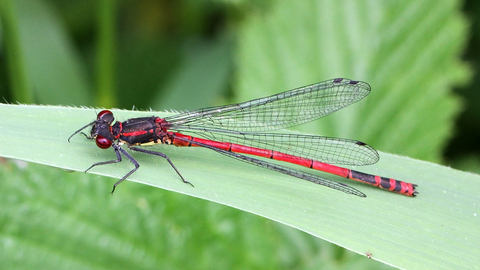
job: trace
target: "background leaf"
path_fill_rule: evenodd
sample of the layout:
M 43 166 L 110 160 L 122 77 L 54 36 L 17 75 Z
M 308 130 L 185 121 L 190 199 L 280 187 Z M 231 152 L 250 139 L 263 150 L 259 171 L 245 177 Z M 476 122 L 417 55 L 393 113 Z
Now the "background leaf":
M 21 50 L 24 54 L 25 64 L 28 74 L 28 78 L 34 91 L 37 102 L 47 104 L 92 105 L 88 94 L 90 87 L 84 65 L 81 61 L 71 42 L 58 18 L 46 2 L 37 0 L 31 1 L 18 0 L 14 1 L 19 22 L 19 30 L 21 37 Z
M 374 143 L 375 147 L 381 150 L 439 162 L 441 147 L 450 134 L 453 116 L 459 111 L 459 101 L 447 92 L 451 85 L 465 83 L 468 73 L 465 65 L 459 62 L 457 58 L 465 40 L 466 25 L 461 16 L 454 11 L 457 7 L 456 1 L 446 1 L 440 6 L 438 2 L 378 1 L 313 1 L 300 5 L 291 1 L 276 1 L 267 14 L 261 12 L 253 13 L 240 27 L 239 50 L 237 56 L 239 100 L 246 100 L 271 94 L 328 78 L 342 77 L 369 82 L 373 92 L 361 103 L 318 122 L 301 126 L 301 130 L 334 136 L 353 138 Z

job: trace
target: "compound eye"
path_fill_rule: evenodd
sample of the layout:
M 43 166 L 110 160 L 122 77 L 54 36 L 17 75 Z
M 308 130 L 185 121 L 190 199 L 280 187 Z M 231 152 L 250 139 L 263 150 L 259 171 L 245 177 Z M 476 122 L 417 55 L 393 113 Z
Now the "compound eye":
M 112 141 L 111 141 L 104 137 L 100 135 L 97 135 L 96 138 L 96 143 L 98 147 L 102 149 L 106 149 L 110 147 L 112 145 Z
M 97 120 L 102 121 L 109 123 L 112 123 L 114 119 L 113 114 L 111 111 L 107 110 L 103 110 L 97 114 Z

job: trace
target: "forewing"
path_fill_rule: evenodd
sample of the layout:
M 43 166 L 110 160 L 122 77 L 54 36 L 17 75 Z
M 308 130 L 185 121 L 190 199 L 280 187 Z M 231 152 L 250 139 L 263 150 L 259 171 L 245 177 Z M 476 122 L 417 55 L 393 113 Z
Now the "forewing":
M 370 87 L 367 83 L 345 79 L 334 79 L 291 90 L 271 96 L 231 105 L 207 108 L 189 112 L 165 118 L 171 125 L 171 129 L 210 130 L 248 132 L 258 132 L 281 129 L 305 123 L 325 116 L 360 100 L 370 93 Z

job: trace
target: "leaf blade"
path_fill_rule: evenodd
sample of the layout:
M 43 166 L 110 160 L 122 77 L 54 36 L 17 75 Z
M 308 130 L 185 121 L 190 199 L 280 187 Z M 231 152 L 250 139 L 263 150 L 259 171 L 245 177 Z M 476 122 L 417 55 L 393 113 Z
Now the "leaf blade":
M 230 159 L 206 149 L 163 147 L 154 150 L 164 151 L 186 178 L 194 184 L 195 188 L 183 184 L 165 162 L 145 155 L 133 155 L 142 166 L 129 180 L 147 184 L 223 204 L 268 218 L 301 230 L 361 254 L 370 249 L 376 259 L 392 265 L 409 268 L 424 265 L 433 265 L 441 268 L 478 263 L 480 233 L 474 213 L 478 213 L 478 207 L 474 203 L 479 192 L 480 176 L 461 172 L 434 164 L 381 153 L 382 159 L 378 165 L 362 167 L 361 171 L 394 177 L 419 184 L 420 195 L 415 198 L 404 197 L 357 183 L 345 182 L 365 192 L 368 197 L 364 199 L 349 195 Z M 78 135 L 70 144 L 65 141 L 71 133 L 94 117 L 94 110 L 49 106 L 0 105 L 0 114 L 13 116 L 1 128 L 2 140 L 11 142 L 16 147 L 1 147 L 0 156 L 17 158 L 70 170 L 83 170 L 94 162 L 107 160 L 114 157 L 112 152 L 99 149 L 90 141 Z M 92 169 L 92 173 L 110 176 L 118 179 L 130 169 L 128 161 L 117 164 Z M 158 114 L 153 112 L 134 112 L 113 110 L 119 121 L 129 117 Z M 25 140 L 23 135 L 28 131 L 34 133 L 33 140 Z M 339 178 L 327 176 L 338 181 L 344 181 Z M 463 179 L 463 181 L 451 181 L 451 179 Z M 372 227 L 376 233 L 372 235 Z

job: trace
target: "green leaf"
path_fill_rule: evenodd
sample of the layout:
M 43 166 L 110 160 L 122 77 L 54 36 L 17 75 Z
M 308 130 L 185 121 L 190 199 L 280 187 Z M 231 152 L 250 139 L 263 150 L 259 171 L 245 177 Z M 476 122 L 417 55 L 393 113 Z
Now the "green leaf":
M 263 11 L 251 13 L 240 27 L 237 61 L 238 71 L 237 78 L 238 98 L 242 101 L 265 96 L 301 86 L 337 77 L 365 81 L 371 85 L 373 93 L 361 103 L 337 113 L 318 123 L 302 126 L 300 130 L 332 136 L 354 138 L 369 142 L 378 149 L 431 161 L 440 161 L 441 148 L 450 135 L 454 117 L 459 110 L 459 101 L 448 92 L 451 86 L 466 83 L 469 74 L 465 65 L 458 60 L 466 40 L 467 25 L 458 10 L 458 1 L 391 1 L 337 1 L 331 0 L 301 2 L 284 0 L 275 1 L 268 13 Z
M 15 30 L 18 31 L 19 40 L 6 49 L 18 52 L 16 56 L 25 71 L 24 77 L 18 76 L 14 79 L 22 79 L 29 89 L 37 102 L 47 104 L 68 104 L 87 105 L 91 104 L 88 95 L 89 85 L 86 79 L 86 72 L 63 26 L 51 8 L 45 1 L 35 0 L 19 0 L 14 2 L 14 8 L 10 12 L 15 13 L 4 20 L 16 15 L 18 23 Z M 15 73 L 19 67 L 9 66 L 10 72 Z M 9 40 L 9 35 L 4 38 Z
M 41 267 L 51 269 L 122 269 L 126 268 L 141 269 L 163 268 L 176 269 L 258 269 L 303 268 L 314 265 L 356 269 L 370 269 L 378 263 L 356 254 L 328 247 L 325 242 L 300 231 L 257 216 L 218 204 L 126 181 L 114 196 L 106 194 L 115 180 L 103 178 L 92 174 L 68 173 L 57 169 L 35 164 L 20 164 L 21 169 L 8 162 L 2 162 L 0 166 L 0 189 L 9 191 L 0 198 L 0 244 L 0 265 L 2 269 L 29 269 Z
M 397 267 L 408 268 L 430 267 L 437 268 L 471 267 L 478 264 L 480 248 L 480 228 L 478 224 L 479 205 L 476 201 L 480 192 L 480 176 L 421 161 L 381 153 L 381 160 L 377 165 L 362 167 L 362 171 L 393 177 L 418 184 L 419 197 L 410 198 L 332 176 L 327 177 L 344 182 L 363 191 L 369 197 L 360 198 L 228 158 L 207 149 L 164 146 L 155 146 L 150 148 L 167 154 L 181 172 L 183 176 L 194 184 L 194 188 L 181 182 L 178 177 L 165 160 L 142 154 L 133 154 L 142 167 L 128 179 L 135 181 L 219 203 L 262 216 L 298 229 L 361 254 L 370 251 L 375 259 Z M 109 160 L 115 157 L 111 149 L 103 150 L 81 135 L 76 135 L 69 144 L 66 139 L 77 129 L 95 118 L 94 110 L 48 106 L 0 105 L 0 115 L 7 115 L 0 128 L 1 139 L 4 143 L 0 149 L 0 156 L 19 159 L 69 170 L 83 171 L 95 162 Z M 26 222 L 21 215 L 2 229 L 5 254 L 12 254 L 10 248 L 30 250 L 38 248 L 40 244 L 64 250 L 70 241 L 61 242 L 66 237 L 82 238 L 81 242 L 89 245 L 89 253 L 92 246 L 115 244 L 116 250 L 96 260 L 115 261 L 118 254 L 124 252 L 131 254 L 121 262 L 134 264 L 141 258 L 146 258 L 145 265 L 154 264 L 161 240 L 154 240 L 155 251 L 149 251 L 150 245 L 139 244 L 134 241 L 138 237 L 123 231 L 114 233 L 117 237 L 96 238 L 110 231 L 109 223 L 66 209 L 56 213 L 44 214 L 46 219 L 72 214 L 73 219 L 63 227 L 59 225 L 50 233 L 56 235 L 47 243 L 43 243 L 44 236 L 34 239 L 24 239 L 28 233 L 15 236 L 16 224 L 25 230 Z M 57 176 L 49 179 L 66 189 L 49 191 L 36 186 L 24 186 L 20 181 L 14 192 L 22 192 L 23 196 L 10 195 L 2 205 L 4 222 L 21 205 L 36 204 L 35 194 L 44 190 L 59 206 L 63 200 L 70 200 L 73 194 L 83 199 L 72 207 L 85 214 L 87 201 L 109 198 L 110 185 L 96 189 L 82 197 L 72 188 L 68 188 L 70 182 L 59 183 L 63 177 Z M 134 167 L 127 160 L 119 164 L 102 166 L 92 169 L 90 173 L 109 176 L 118 179 Z M 139 220 L 137 208 L 118 211 L 118 216 L 127 215 L 130 222 L 114 227 L 141 234 L 133 224 L 156 221 L 145 217 Z M 112 110 L 119 121 L 132 117 L 156 115 L 164 117 L 165 113 Z M 149 199 L 142 200 L 142 193 L 136 194 L 140 208 L 150 212 Z M 129 184 L 121 184 L 113 198 L 129 191 Z M 191 212 L 185 209 L 185 213 L 176 212 L 191 223 L 203 219 L 183 215 Z M 51 211 L 49 207 L 43 208 L 40 203 L 36 211 Z M 81 261 L 83 254 L 69 254 Z M 171 228 L 178 233 L 189 228 Z M 38 176 L 31 176 L 32 181 Z
M 150 104 L 152 108 L 165 108 L 179 110 L 193 110 L 198 108 L 211 106 L 227 83 L 230 75 L 231 63 L 231 51 L 229 41 L 225 38 L 220 38 L 212 42 L 207 42 L 200 40 L 191 41 L 192 44 L 183 49 L 184 58 L 182 64 L 175 74 L 170 77 L 166 87 L 168 92 L 158 91 L 151 99 Z M 200 92 L 202 95 L 202 99 L 198 98 Z
M 368 82 L 372 87 L 372 93 L 363 101 L 322 120 L 298 128 L 310 133 L 358 139 L 369 143 L 378 149 L 432 161 L 440 161 L 442 148 L 451 133 L 454 118 L 460 109 L 460 102 L 448 92 L 452 86 L 466 83 L 470 74 L 459 58 L 467 36 L 467 25 L 459 9 L 460 3 L 455 1 L 324 1 L 297 2 L 293 1 L 274 1 L 269 9 L 251 12 L 240 27 L 237 60 L 237 86 L 239 101 L 261 97 L 296 87 L 336 77 L 341 77 Z M 422 242 L 408 242 L 437 225 L 418 226 L 414 232 L 399 232 L 386 228 L 384 224 L 415 227 L 421 220 L 434 221 L 445 224 L 449 216 L 418 216 L 416 223 L 402 217 L 407 211 L 393 220 L 387 221 L 372 213 L 365 214 L 372 219 L 371 232 L 364 232 L 366 236 L 379 235 L 391 241 L 391 246 L 382 246 L 381 250 L 388 253 L 398 252 L 403 253 L 403 258 L 380 259 L 389 264 L 405 268 L 416 268 L 428 266 L 428 268 L 449 267 L 438 264 L 444 261 L 445 250 L 438 251 L 434 245 L 427 252 Z M 396 159 L 398 166 L 387 174 L 416 183 L 419 178 L 425 177 L 428 189 L 439 180 L 445 184 L 443 192 L 456 190 L 450 182 L 470 183 L 466 176 L 453 174 L 442 180 L 438 179 L 433 167 L 427 168 L 417 163 L 408 165 Z M 474 206 L 475 191 L 465 203 L 454 210 L 448 207 L 448 211 L 463 211 L 464 206 L 470 210 L 471 223 L 463 228 L 467 231 L 472 227 L 478 211 Z M 399 215 L 397 203 L 393 203 L 391 198 L 384 198 L 393 205 L 385 207 L 384 215 Z M 418 256 L 433 256 L 438 256 L 429 263 L 414 262 Z M 411 208 L 430 213 L 421 203 L 413 200 Z M 432 243 L 438 241 L 438 236 L 422 234 L 425 242 Z M 458 247 L 447 240 L 437 245 L 446 249 Z M 380 167 L 386 160 L 386 155 L 381 155 Z M 475 259 L 466 265 L 475 265 L 479 259 Z M 348 221 L 357 224 L 357 219 L 352 217 Z M 442 212 L 441 207 L 433 212 Z M 403 236 L 406 241 L 397 241 Z M 433 201 L 444 199 L 439 196 Z M 457 264 L 465 266 L 458 259 Z M 425 196 L 422 189 L 420 197 Z M 457 255 L 461 257 L 462 248 Z
M 13 0 L 7 0 L 0 3 L 0 16 L 2 20 L 2 38 L 5 38 L 4 46 L 9 53 L 5 56 L 9 71 L 9 78 L 11 82 L 10 87 L 13 91 L 13 97 L 20 102 L 33 102 L 33 92 L 28 78 L 28 74 L 25 63 L 25 58 L 21 48 L 20 33 L 17 15 L 15 11 L 15 5 Z

